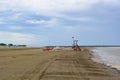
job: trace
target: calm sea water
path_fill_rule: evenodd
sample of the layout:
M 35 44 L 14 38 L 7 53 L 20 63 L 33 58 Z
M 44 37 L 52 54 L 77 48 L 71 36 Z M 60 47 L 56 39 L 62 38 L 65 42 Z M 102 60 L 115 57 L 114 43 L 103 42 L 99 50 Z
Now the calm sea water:
M 93 51 L 95 52 L 93 54 L 94 56 L 92 59 L 97 62 L 103 63 L 109 66 L 116 68 L 120 70 L 120 47 L 98 47 L 92 50 Z

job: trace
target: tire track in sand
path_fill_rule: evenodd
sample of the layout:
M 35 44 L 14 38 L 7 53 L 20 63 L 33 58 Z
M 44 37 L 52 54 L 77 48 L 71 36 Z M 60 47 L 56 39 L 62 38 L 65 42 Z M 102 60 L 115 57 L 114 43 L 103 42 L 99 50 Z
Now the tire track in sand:
M 85 57 L 84 58 L 84 54 L 82 52 L 76 53 L 75 53 L 71 51 L 72 52 L 68 51 L 70 52 L 67 52 L 64 54 L 58 57 L 57 56 L 55 60 L 54 58 L 49 64 L 49 65 L 46 66 L 39 78 L 39 80 L 120 80 L 120 76 L 119 78 L 116 74 L 112 73 L 109 72 L 108 68 L 104 67 L 105 66 L 101 67 L 99 66 L 100 64 L 98 66 L 97 62 L 96 64 L 92 61 L 91 61 Z
M 52 57 L 49 59 L 43 61 L 35 66 L 33 69 L 26 72 L 20 77 L 16 80 L 40 80 L 46 70 L 56 57 L 62 54 L 63 53 L 56 55 Z

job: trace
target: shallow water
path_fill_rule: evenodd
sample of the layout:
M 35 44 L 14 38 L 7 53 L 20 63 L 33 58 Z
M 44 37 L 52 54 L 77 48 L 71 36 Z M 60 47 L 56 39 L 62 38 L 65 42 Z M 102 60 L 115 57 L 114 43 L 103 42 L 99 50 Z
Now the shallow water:
M 94 57 L 92 59 L 97 62 L 103 63 L 109 66 L 116 68 L 120 70 L 120 47 L 97 47 L 91 51 L 95 52 L 93 53 Z

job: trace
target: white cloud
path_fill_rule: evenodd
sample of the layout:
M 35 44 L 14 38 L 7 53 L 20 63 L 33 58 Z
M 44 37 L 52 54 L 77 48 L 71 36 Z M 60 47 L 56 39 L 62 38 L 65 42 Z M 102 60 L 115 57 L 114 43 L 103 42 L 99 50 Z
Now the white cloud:
M 47 22 L 44 20 L 26 20 L 27 23 L 34 24 L 45 24 Z
M 44 36 L 39 36 L 32 34 L 16 33 L 14 32 L 6 32 L 0 31 L 0 42 L 8 43 L 19 44 L 24 44 L 28 45 L 37 44 L 39 45 L 48 39 Z
M 12 32 L 6 32 L 0 31 L 0 38 L 1 36 L 0 41 L 2 41 L 10 43 L 23 44 L 27 43 L 25 44 L 27 44 L 32 40 L 34 39 L 34 36 L 29 34 L 18 33 Z
M 66 26 L 64 30 L 69 33 L 75 33 L 88 32 L 92 32 L 93 30 L 93 32 L 97 30 L 96 27 L 90 26 L 82 26 L 78 25 L 76 26 Z
M 95 4 L 99 4 L 98 3 L 112 6 L 114 5 L 118 5 L 120 4 L 120 0 L 2 0 L 4 1 L 0 1 L 0 11 L 11 10 L 9 11 L 14 11 L 14 14 L 13 15 L 8 17 L 9 19 L 7 20 L 19 20 L 19 18 L 26 18 L 22 15 L 24 15 L 24 11 L 27 12 L 27 11 L 29 12 L 36 13 L 34 14 L 39 15 L 52 16 L 53 18 L 49 20 L 37 20 L 33 19 L 29 20 L 26 20 L 27 23 L 35 25 L 45 25 L 45 27 L 49 27 L 58 26 L 60 24 L 61 24 L 59 20 L 61 19 L 59 18 L 63 18 L 68 20 L 81 21 L 87 22 L 92 21 L 96 21 L 92 18 L 88 17 L 77 17 L 73 15 L 75 14 L 71 15 L 69 14 L 68 16 L 67 11 L 68 13 L 72 12 L 74 13 L 78 12 L 82 12 L 82 10 L 86 10 L 92 8 Z M 3 24 L 2 20 L 1 22 L 0 20 L 0 24 Z M 13 28 L 11 29 L 15 29 L 17 28 Z M 76 14 L 79 15 L 79 13 Z
M 55 15 L 54 14 L 68 11 L 72 11 L 85 10 L 91 8 L 94 4 L 101 3 L 108 4 L 112 5 L 110 4 L 115 4 L 115 5 L 119 3 L 120 3 L 120 1 L 118 0 L 3 0 L 5 1 L 0 1 L 0 11 L 5 10 L 10 10 L 10 9 L 14 11 L 20 10 L 21 12 L 21 10 L 28 11 L 33 11 L 37 13 L 44 14 L 51 14 Z
M 24 29 L 25 32 L 25 29 L 28 33 L 32 31 L 37 34 L 28 34 L 11 32 L 6 32 L 0 31 L 0 42 L 4 41 L 8 43 L 23 44 L 39 44 L 43 43 L 48 40 L 47 37 L 43 36 L 41 36 L 39 32 L 40 32 L 43 34 L 45 33 L 47 36 L 47 34 L 52 33 L 59 31 L 62 31 L 62 33 L 76 34 L 79 33 L 91 32 L 95 31 L 95 29 L 90 23 L 90 21 L 93 21 L 95 24 L 95 17 L 99 18 L 100 16 L 98 17 L 97 16 L 97 13 L 101 14 L 101 15 L 103 14 L 99 13 L 101 10 L 97 12 L 95 11 L 95 12 L 93 11 L 94 14 L 90 13 L 86 13 L 87 12 L 91 11 L 91 10 L 83 12 L 82 11 L 90 9 L 96 6 L 97 10 L 98 8 L 98 7 L 103 4 L 103 5 L 116 6 L 117 6 L 120 4 L 120 0 L 0 0 L 0 11 L 7 11 L 0 14 L 2 14 L 1 19 L 3 19 L 4 20 L 0 20 L 0 24 L 6 24 L 2 26 L 9 26 L 9 28 L 4 30 L 11 31 L 15 30 L 15 31 Z M 43 18 L 48 17 L 49 19 L 50 20 L 47 20 Z M 103 7 L 106 7 L 106 6 L 103 6 L 99 9 L 103 9 Z M 32 25 L 32 26 L 29 27 L 29 25 L 28 26 L 26 25 L 28 24 Z M 84 26 L 84 24 L 89 25 L 89 26 Z M 48 32 L 49 30 L 45 30 L 46 29 L 50 29 L 50 30 L 50 32 Z M 80 21 L 81 23 L 79 23 L 76 21 Z M 50 27 L 48 28 L 42 28 L 44 27 Z M 31 31 L 28 31 L 28 27 L 29 29 Z M 99 4 L 99 6 L 95 5 L 98 4 Z M 78 16 L 82 16 L 83 17 L 78 17 Z M 71 22 L 69 25 L 69 21 Z M 81 24 L 82 22 L 83 22 L 85 23 Z M 21 24 L 23 27 L 20 26 Z M 40 18 L 40 20 L 37 19 Z M 25 24 L 23 23 L 27 23 L 27 24 Z M 90 25 L 92 27 L 89 27 Z M 36 16 L 33 15 L 38 15 Z M 94 18 L 92 17 L 95 16 Z M 73 19 L 73 24 L 72 22 Z M 35 31 L 40 31 L 38 32 Z M 107 7 L 108 10 L 108 6 Z M 19 26 L 17 26 L 18 24 Z M 43 32 L 45 31 L 47 32 Z M 106 8 L 105 9 L 106 11 Z M 103 12 L 104 14 L 104 11 Z M 85 13 L 85 16 L 84 14 Z M 5 21 L 7 22 L 4 22 Z M 24 28 L 25 27 L 27 28 Z M 55 28 L 56 27 L 58 28 Z
M 102 0 L 103 3 L 107 4 L 112 6 L 112 5 L 116 6 L 120 5 L 120 0 Z
M 76 17 L 69 15 L 61 15 L 58 17 L 63 17 L 64 19 L 77 21 L 81 21 L 85 22 L 90 21 L 94 21 L 94 19 L 89 17 Z
M 11 16 L 10 16 L 12 20 L 15 20 L 20 18 L 20 16 L 21 18 L 23 14 L 19 12 L 15 12 L 15 14 L 14 14 Z
M 29 20 L 26 20 L 26 23 L 37 25 L 44 25 L 44 27 L 54 27 L 54 26 L 59 24 L 59 20 L 55 18 L 53 18 L 49 20 L 33 20 L 35 19 L 31 20 L 33 19 Z

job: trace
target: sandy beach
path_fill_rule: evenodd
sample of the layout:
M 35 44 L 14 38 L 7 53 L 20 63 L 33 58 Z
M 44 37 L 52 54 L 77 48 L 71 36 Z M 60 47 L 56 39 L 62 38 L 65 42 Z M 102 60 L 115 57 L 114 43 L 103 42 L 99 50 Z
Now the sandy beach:
M 80 52 L 76 52 L 72 50 L 66 49 L 68 50 L 43 51 L 42 49 L 36 48 L 38 49 L 32 48 L 28 49 L 0 49 L 0 80 L 120 80 L 120 75 L 119 71 L 116 70 L 99 63 L 97 63 L 91 60 L 91 55 L 89 50 L 88 49 L 84 49 L 84 50 Z

